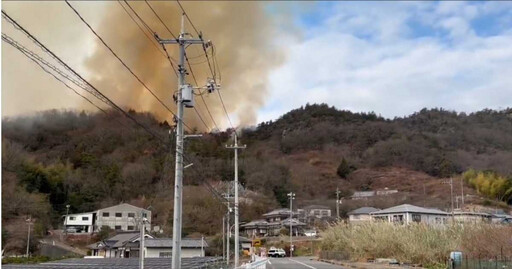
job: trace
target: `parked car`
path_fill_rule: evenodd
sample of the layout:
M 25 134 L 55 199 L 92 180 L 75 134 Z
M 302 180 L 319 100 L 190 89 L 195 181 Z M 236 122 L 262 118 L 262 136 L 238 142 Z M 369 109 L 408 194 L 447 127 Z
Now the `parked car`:
M 268 252 L 268 257 L 286 257 L 286 254 L 284 250 L 282 249 L 271 248 Z

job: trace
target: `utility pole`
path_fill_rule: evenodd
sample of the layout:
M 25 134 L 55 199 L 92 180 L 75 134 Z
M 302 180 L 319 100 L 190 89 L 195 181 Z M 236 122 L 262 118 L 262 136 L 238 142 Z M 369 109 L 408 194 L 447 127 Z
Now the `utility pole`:
M 238 181 L 238 149 L 245 149 L 247 145 L 239 146 L 238 144 L 236 131 L 235 129 L 234 138 L 234 142 L 235 142 L 233 146 L 226 146 L 226 148 L 230 149 L 234 149 L 235 153 L 235 180 L 234 178 L 235 186 L 235 202 L 234 206 L 235 220 L 235 245 L 234 249 L 235 253 L 234 264 L 234 268 L 237 268 L 239 263 L 239 207 L 238 186 L 239 186 Z
M 206 256 L 204 254 L 204 236 L 202 236 L 201 239 L 201 257 L 202 257 Z
M 66 205 L 66 214 L 64 226 L 65 235 L 67 235 L 67 223 L 69 211 L 70 204 Z
M 453 179 L 451 176 L 450 180 L 450 184 L 451 198 L 451 203 L 452 217 L 454 213 L 454 208 L 453 193 Z
M 30 225 L 32 225 L 31 220 L 31 216 L 26 220 L 27 222 L 28 228 L 27 245 L 26 253 L 26 257 L 29 258 L 29 253 L 30 255 L 29 251 L 30 243 L 30 231 L 31 233 Z
M 290 215 L 289 219 L 290 223 L 290 257 L 293 257 L 293 246 L 292 241 L 293 231 L 292 226 L 293 208 L 293 201 L 295 198 L 295 194 L 292 192 L 291 192 L 286 195 L 289 197 L 290 203 Z
M 142 269 L 144 268 L 145 250 L 145 226 L 148 221 L 144 215 L 144 211 L 142 209 L 141 213 L 140 222 L 140 238 L 139 257 L 140 267 L 138 268 Z
M 230 219 L 230 213 L 228 209 L 227 220 L 227 225 L 226 229 L 227 229 L 226 235 L 227 239 L 226 252 L 226 260 L 227 266 L 229 269 L 230 257 Z
M 338 222 L 340 218 L 339 209 L 339 201 L 340 203 L 339 196 L 340 192 L 337 186 L 336 193 L 336 210 L 337 218 Z
M 463 192 L 464 186 L 464 180 L 462 176 L 461 178 L 461 202 L 462 206 L 461 204 L 461 209 L 463 209 L 464 205 L 464 190 Z
M 222 247 L 222 252 L 223 260 L 225 260 L 225 240 L 226 242 L 225 233 L 225 218 L 226 220 L 225 216 L 223 216 L 222 221 L 222 238 L 223 242 Z
M 179 37 L 176 39 L 161 39 L 156 36 L 155 37 L 159 43 L 163 45 L 168 44 L 179 44 L 179 73 L 178 86 L 177 103 L 176 154 L 175 185 L 174 183 L 174 203 L 173 228 L 172 269 L 181 269 L 181 244 L 182 222 L 182 203 L 183 159 L 184 125 L 183 121 L 184 115 L 184 106 L 183 91 L 186 86 L 185 81 L 186 70 L 185 67 L 185 47 L 189 45 L 196 44 L 204 45 L 205 43 L 202 38 L 196 39 L 186 38 L 187 33 L 185 31 L 185 13 L 183 13 L 181 20 L 181 31 Z
M 227 192 L 227 210 L 228 208 L 227 215 L 227 223 L 226 230 L 227 228 L 226 237 L 226 262 L 228 267 L 229 267 L 230 257 L 230 219 L 231 209 L 229 200 L 230 198 L 230 187 L 228 183 Z

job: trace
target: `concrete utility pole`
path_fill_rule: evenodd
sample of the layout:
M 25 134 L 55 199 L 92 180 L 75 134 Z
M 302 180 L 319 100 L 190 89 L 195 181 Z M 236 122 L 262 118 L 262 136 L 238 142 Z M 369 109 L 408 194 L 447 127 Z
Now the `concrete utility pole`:
M 64 228 L 65 235 L 67 235 L 67 222 L 68 218 L 69 210 L 70 205 L 66 205 L 66 215 L 65 219 Z
M 464 190 L 463 192 L 464 184 L 463 185 L 464 181 L 463 177 L 461 177 L 461 200 L 462 198 L 461 202 L 462 206 L 461 204 L 461 209 L 463 209 L 464 205 Z
M 175 173 L 174 196 L 173 232 L 172 265 L 171 269 L 181 269 L 181 244 L 182 222 L 182 202 L 183 158 L 184 124 L 183 125 L 184 110 L 183 88 L 186 87 L 185 82 L 186 69 L 185 68 L 185 47 L 194 44 L 199 44 L 203 45 L 206 43 L 202 38 L 198 39 L 192 39 L 186 38 L 187 33 L 185 31 L 185 13 L 183 13 L 181 20 L 181 31 L 178 39 L 160 39 L 156 37 L 157 41 L 162 45 L 169 44 L 179 44 L 179 71 L 177 102 L 177 108 L 176 149 L 176 166 Z
M 290 223 L 290 257 L 293 257 L 293 246 L 292 241 L 293 231 L 292 226 L 293 208 L 293 201 L 295 198 L 295 194 L 292 192 L 291 192 L 286 195 L 289 197 L 290 203 L 290 215 L 289 219 Z
M 30 217 L 25 221 L 27 221 L 28 229 L 27 243 L 26 256 L 28 259 L 30 252 L 29 254 L 30 240 L 30 231 L 31 233 L 30 225 L 32 225 L 31 221 L 31 217 Z
M 454 213 L 454 208 L 453 193 L 453 178 L 450 178 L 450 182 L 449 185 L 450 183 L 451 199 L 451 203 L 452 217 Z
M 340 202 L 339 197 L 340 192 L 337 186 L 336 193 L 336 208 L 337 220 L 341 219 L 340 218 L 339 209 L 339 207 Z
M 229 217 L 229 213 L 228 211 L 227 223 L 226 230 L 227 228 L 226 235 L 226 262 L 229 268 L 230 258 L 230 226 Z
M 223 216 L 222 221 L 222 238 L 223 242 L 222 247 L 222 253 L 223 259 L 224 261 L 226 256 L 225 253 L 225 240 L 226 242 L 225 233 L 225 216 Z
M 145 217 L 144 218 L 144 213 L 145 212 L 141 211 L 140 226 L 140 238 L 139 257 L 140 269 L 143 269 L 144 267 L 145 249 L 144 251 L 145 245 L 145 225 L 147 221 Z
M 234 138 L 234 142 L 235 142 L 233 146 L 226 146 L 226 148 L 230 149 L 234 149 L 235 153 L 235 180 L 234 178 L 235 186 L 235 202 L 234 206 L 235 220 L 235 245 L 234 249 L 235 253 L 234 263 L 234 267 L 237 268 L 239 263 L 239 207 L 238 186 L 239 186 L 238 181 L 238 149 L 245 149 L 247 145 L 239 146 L 238 144 L 236 131 L 235 129 Z

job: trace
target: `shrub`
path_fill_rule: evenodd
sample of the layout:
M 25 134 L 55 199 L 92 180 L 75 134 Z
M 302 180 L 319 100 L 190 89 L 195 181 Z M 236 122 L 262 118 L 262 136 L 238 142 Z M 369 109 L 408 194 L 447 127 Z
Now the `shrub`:
M 434 267 L 443 265 L 451 251 L 459 250 L 471 255 L 493 255 L 489 250 L 499 250 L 507 247 L 512 237 L 512 227 L 500 226 L 488 224 L 476 224 L 452 225 L 440 227 L 429 226 L 422 224 L 413 224 L 405 226 L 385 223 L 371 222 L 355 226 L 341 223 L 330 227 L 322 234 L 324 239 L 321 245 L 321 249 L 348 253 L 353 260 L 362 260 L 378 258 L 395 258 L 401 262 L 419 264 L 429 267 Z

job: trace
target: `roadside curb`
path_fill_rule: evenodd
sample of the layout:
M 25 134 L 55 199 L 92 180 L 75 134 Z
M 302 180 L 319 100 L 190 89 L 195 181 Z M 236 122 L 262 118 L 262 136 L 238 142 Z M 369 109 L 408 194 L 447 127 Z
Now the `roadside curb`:
M 412 268 L 419 269 L 423 269 L 420 267 L 398 266 L 389 266 L 381 264 L 360 264 L 348 262 L 339 261 L 335 260 L 330 260 L 315 258 L 310 259 L 312 260 L 316 260 L 318 261 L 327 263 L 346 267 L 350 268 L 361 269 L 373 269 L 377 268 L 384 269 L 392 269 L 401 268 L 408 269 Z

